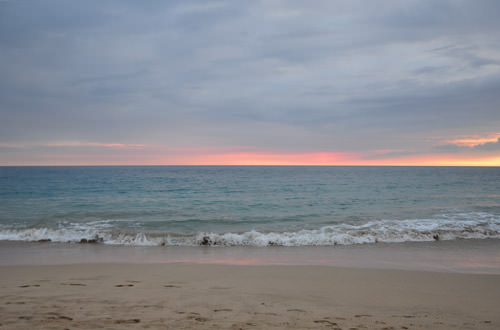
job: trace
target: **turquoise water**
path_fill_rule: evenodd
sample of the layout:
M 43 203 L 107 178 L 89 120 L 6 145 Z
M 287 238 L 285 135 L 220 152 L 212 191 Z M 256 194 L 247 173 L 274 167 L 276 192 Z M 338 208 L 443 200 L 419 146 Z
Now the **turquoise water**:
M 364 243 L 500 238 L 500 168 L 448 167 L 323 167 L 209 166 L 125 166 L 121 167 L 0 167 L 0 240 L 79 242 L 83 239 L 94 240 L 107 244 L 144 245 L 201 245 L 250 246 L 284 245 L 288 246 L 354 244 Z

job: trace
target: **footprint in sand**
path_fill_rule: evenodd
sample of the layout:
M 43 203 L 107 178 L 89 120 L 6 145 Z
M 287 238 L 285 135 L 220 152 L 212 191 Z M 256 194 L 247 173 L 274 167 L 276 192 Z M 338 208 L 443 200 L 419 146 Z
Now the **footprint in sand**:
M 61 285 L 76 286 L 87 286 L 86 284 L 78 283 L 61 283 Z
M 114 323 L 119 324 L 131 324 L 138 323 L 142 320 L 138 319 L 127 319 L 125 320 L 118 320 L 114 321 Z
M 335 326 L 339 324 L 336 323 L 328 320 L 323 319 L 321 320 L 315 320 L 312 322 L 317 323 L 321 323 Z
M 286 311 L 291 312 L 307 312 L 305 310 L 299 309 L 289 309 Z
M 164 285 L 164 287 L 169 288 L 181 288 L 181 286 L 175 285 Z
M 132 287 L 135 285 L 131 284 L 117 284 L 119 285 L 115 285 L 115 287 Z
M 215 309 L 212 311 L 217 312 L 231 312 L 234 310 L 230 309 Z
M 18 319 L 26 320 L 30 320 L 33 318 L 30 316 L 19 316 Z
M 53 320 L 59 319 L 60 320 L 65 320 L 72 321 L 73 319 L 73 318 L 61 315 L 55 315 L 53 316 L 49 316 L 48 319 Z
M 23 285 L 19 286 L 20 288 L 35 287 L 40 287 L 40 285 L 38 284 L 35 284 L 31 285 Z
M 206 322 L 210 320 L 210 319 L 200 316 L 200 313 L 190 312 L 188 316 L 186 316 L 187 319 L 191 319 L 200 322 Z

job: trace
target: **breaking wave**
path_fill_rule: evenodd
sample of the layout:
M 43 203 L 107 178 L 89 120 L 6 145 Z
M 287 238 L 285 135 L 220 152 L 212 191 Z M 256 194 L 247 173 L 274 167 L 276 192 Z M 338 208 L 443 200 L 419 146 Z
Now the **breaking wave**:
M 391 220 L 380 220 L 367 222 L 363 224 L 341 224 L 326 226 L 316 229 L 305 229 L 296 231 L 268 232 L 254 230 L 240 233 L 228 232 L 224 233 L 202 232 L 190 235 L 184 235 L 172 233 L 147 233 L 139 232 L 135 233 L 114 231 L 110 226 L 94 223 L 80 224 L 57 229 L 45 228 L 14 229 L 10 228 L 0 229 L 0 240 L 21 241 L 41 241 L 83 243 L 98 243 L 114 245 L 155 246 L 196 246 L 200 245 L 213 246 L 323 246 L 365 244 L 381 242 L 387 243 L 410 242 L 418 242 L 438 240 L 479 239 L 500 238 L 500 217 L 486 213 L 477 212 L 451 216 L 443 216 L 433 219 Z

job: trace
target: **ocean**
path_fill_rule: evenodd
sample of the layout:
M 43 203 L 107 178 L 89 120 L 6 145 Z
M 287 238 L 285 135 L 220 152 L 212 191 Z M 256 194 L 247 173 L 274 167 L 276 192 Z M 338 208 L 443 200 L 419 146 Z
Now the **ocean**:
M 481 240 L 500 237 L 500 167 L 438 167 L 258 166 L 83 166 L 79 167 L 0 167 L 0 241 L 46 241 L 66 243 L 93 243 L 110 245 L 159 246 L 261 247 L 266 246 L 324 246 L 411 242 L 426 242 L 470 239 Z

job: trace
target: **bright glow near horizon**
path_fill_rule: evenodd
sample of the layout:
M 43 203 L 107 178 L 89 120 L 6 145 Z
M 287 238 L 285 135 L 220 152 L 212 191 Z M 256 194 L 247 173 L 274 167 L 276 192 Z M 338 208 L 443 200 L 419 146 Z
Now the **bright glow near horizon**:
M 126 153 L 115 155 L 111 153 L 88 154 L 82 155 L 77 154 L 55 155 L 48 154 L 46 158 L 35 163 L 16 163 L 3 165 L 283 165 L 287 166 L 304 165 L 332 166 L 336 165 L 371 166 L 500 166 L 500 157 L 488 157 L 480 158 L 473 156 L 466 157 L 446 154 L 420 155 L 413 155 L 404 157 L 382 158 L 371 159 L 372 154 L 366 155 L 359 153 L 330 153 L 326 152 L 308 153 L 282 153 L 260 152 L 214 152 L 198 154 L 196 151 L 187 153 L 172 154 L 168 151 L 160 152 L 156 147 L 152 152 L 157 153 L 149 158 L 138 155 L 132 156 Z M 58 159 L 58 163 L 54 163 L 54 159 Z

